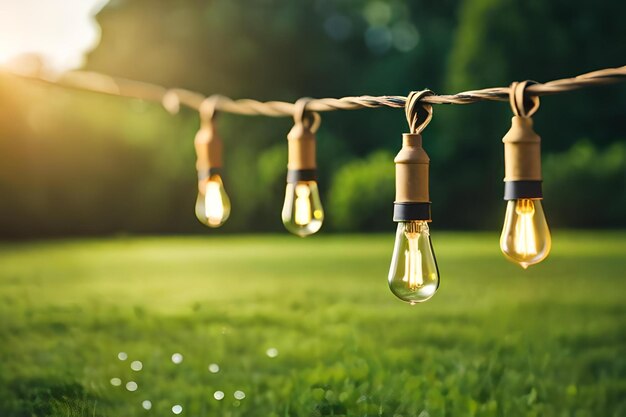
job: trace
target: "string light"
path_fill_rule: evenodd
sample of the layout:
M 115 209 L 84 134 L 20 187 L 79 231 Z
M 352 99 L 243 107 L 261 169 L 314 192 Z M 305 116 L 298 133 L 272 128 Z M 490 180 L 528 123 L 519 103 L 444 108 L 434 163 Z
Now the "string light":
M 429 158 L 422 146 L 422 132 L 432 118 L 432 104 L 469 104 L 481 101 L 509 101 L 514 114 L 511 128 L 503 138 L 505 154 L 505 186 L 504 199 L 508 202 L 500 242 L 501 248 L 506 257 L 526 268 L 545 259 L 551 248 L 551 237 L 542 206 L 540 138 L 534 131 L 531 117 L 539 106 L 539 96 L 555 94 L 589 87 L 626 81 L 626 66 L 596 71 L 570 78 L 541 83 L 527 82 L 514 83 L 509 87 L 497 87 L 463 92 L 451 95 L 436 95 L 430 90 L 413 92 L 407 96 L 368 96 L 314 99 L 304 98 L 292 103 L 279 101 L 261 102 L 249 99 L 234 100 L 221 96 L 206 97 L 199 93 L 179 88 L 169 89 L 157 85 L 112 77 L 92 72 L 70 72 L 57 79 L 21 74 L 7 74 L 73 89 L 160 102 L 170 113 L 175 114 L 184 106 L 197 110 L 200 116 L 200 128 L 195 138 L 198 178 L 198 198 L 196 204 L 196 214 L 201 223 L 218 228 L 230 215 L 230 201 L 225 191 L 222 176 L 222 142 L 217 133 L 214 120 L 218 111 L 246 115 L 261 115 L 274 117 L 293 116 L 295 124 L 288 136 L 289 154 L 286 191 L 282 219 L 287 229 L 296 235 L 307 236 L 321 229 L 324 216 L 316 180 L 315 134 L 322 120 L 318 112 L 383 107 L 404 108 L 411 132 L 404 134 L 402 147 L 394 161 L 396 165 L 396 196 L 393 220 L 398 223 L 395 244 L 388 278 L 391 291 L 402 300 L 414 304 L 430 299 L 439 287 L 439 273 L 431 242 L 428 224 L 431 220 L 428 180 Z M 119 385 L 115 377 L 110 383 Z
M 529 266 L 540 262 L 548 256 L 551 246 L 551 237 L 542 206 L 542 188 L 540 138 L 534 131 L 531 117 L 539 108 L 539 98 L 535 96 L 526 96 L 525 90 L 529 82 L 525 81 L 520 83 L 512 83 L 510 90 L 510 103 L 514 114 L 511 127 L 503 139 L 505 154 L 505 184 L 504 199 L 508 202 L 500 242 L 501 249 L 507 258 L 517 263 L 525 269 Z
M 304 98 L 296 101 L 296 110 L 294 114 L 294 125 L 288 135 L 288 166 L 286 192 L 282 213 L 282 220 L 287 230 L 296 235 L 303 237 L 316 233 L 322 226 L 324 214 L 317 184 L 316 153 L 316 142 L 315 133 L 319 127 L 321 120 L 318 113 L 306 111 L 306 106 L 310 99 Z
M 217 97 L 213 96 L 206 99 L 202 104 L 199 111 L 201 122 L 201 126 L 195 137 L 194 143 L 197 157 L 196 166 L 198 174 L 198 195 L 195 207 L 196 216 L 201 223 L 213 228 L 221 226 L 229 218 L 231 206 L 229 198 L 225 190 L 222 178 L 222 155 L 223 147 L 221 139 L 216 130 L 214 120 L 216 112 L 215 107 Z
M 405 110 L 411 133 L 403 134 L 401 150 L 394 159 L 396 167 L 396 198 L 394 204 L 393 220 L 398 223 L 394 248 L 388 278 L 390 288 L 393 294 L 403 301 L 414 304 L 428 300 L 434 295 L 440 285 L 439 273 L 431 241 L 428 224 L 431 220 L 431 204 L 429 196 L 429 165 L 430 159 L 422 147 L 422 132 L 432 118 L 432 105 L 419 102 L 423 98 L 434 94 L 429 89 L 419 92 L 413 92 L 408 96 Z

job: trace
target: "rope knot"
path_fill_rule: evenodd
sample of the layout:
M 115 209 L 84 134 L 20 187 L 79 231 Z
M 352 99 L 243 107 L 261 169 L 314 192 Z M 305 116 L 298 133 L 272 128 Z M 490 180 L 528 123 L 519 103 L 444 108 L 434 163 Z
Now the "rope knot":
M 199 113 L 201 121 L 201 125 L 208 126 L 212 124 L 215 117 L 216 117 L 218 104 L 222 97 L 219 95 L 211 95 L 202 101 L 199 107 Z
M 421 102 L 422 98 L 436 94 L 430 90 L 426 89 L 421 91 L 414 91 L 410 92 L 406 99 L 405 110 L 406 117 L 410 128 L 411 133 L 418 134 L 422 132 L 431 120 L 433 112 L 431 104 Z
M 520 82 L 514 82 L 510 85 L 509 92 L 509 101 L 514 115 L 517 116 L 529 118 L 538 110 L 540 103 L 539 97 L 535 95 L 530 95 L 526 94 L 525 89 L 530 85 L 538 83 L 534 81 L 527 80 Z
M 297 100 L 294 105 L 294 110 L 293 115 L 295 124 L 301 124 L 305 129 L 309 130 L 313 133 L 315 133 L 319 127 L 321 123 L 321 118 L 318 112 L 310 111 L 306 109 L 307 104 L 313 100 L 307 97 L 304 97 Z

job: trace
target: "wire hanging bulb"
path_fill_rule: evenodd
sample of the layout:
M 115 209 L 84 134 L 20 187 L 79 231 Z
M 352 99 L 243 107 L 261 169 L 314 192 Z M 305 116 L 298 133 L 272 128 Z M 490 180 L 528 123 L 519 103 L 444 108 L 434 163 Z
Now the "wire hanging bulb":
M 429 178 L 429 158 L 422 146 L 421 132 L 432 118 L 432 107 L 418 102 L 424 96 L 433 94 L 430 90 L 419 92 L 412 92 L 407 99 L 406 114 L 413 133 L 403 134 L 403 146 L 394 160 L 396 167 L 396 195 L 393 220 L 398 223 L 394 248 L 388 278 L 389 286 L 393 294 L 400 299 L 413 305 L 430 299 L 438 289 L 440 281 L 438 268 L 430 236 L 428 223 L 431 219 L 428 182 Z
M 524 91 L 528 82 L 511 84 L 510 103 L 515 115 L 512 119 L 512 126 L 503 139 L 505 151 L 505 187 L 504 198 L 508 202 L 500 242 L 500 247 L 505 256 L 525 269 L 529 266 L 540 262 L 547 257 L 551 248 L 551 236 L 542 206 L 542 190 L 540 138 L 534 131 L 531 117 L 539 107 L 539 98 L 535 96 L 526 97 Z
M 305 111 L 306 104 L 310 99 L 300 99 L 296 104 L 294 115 L 295 124 L 287 136 L 289 153 L 287 181 L 285 197 L 282 213 L 282 220 L 287 230 L 298 236 L 305 237 L 317 232 L 322 226 L 324 214 L 317 184 L 316 155 L 316 144 L 315 133 L 320 123 L 319 114 Z
M 201 128 L 197 133 L 194 141 L 197 157 L 196 167 L 198 174 L 198 195 L 195 207 L 196 216 L 201 223 L 213 228 L 221 226 L 229 217 L 231 208 L 230 200 L 225 190 L 222 178 L 222 155 L 223 147 L 222 142 L 217 132 L 213 121 L 215 112 L 216 98 L 211 96 L 200 106 L 201 122 Z

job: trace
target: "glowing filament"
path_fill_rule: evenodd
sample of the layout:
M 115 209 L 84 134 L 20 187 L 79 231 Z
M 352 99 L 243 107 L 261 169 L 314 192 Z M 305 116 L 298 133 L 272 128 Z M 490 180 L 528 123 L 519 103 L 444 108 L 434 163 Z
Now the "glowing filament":
M 311 221 L 312 216 L 311 209 L 311 203 L 309 198 L 310 194 L 310 191 L 308 186 L 304 184 L 298 184 L 295 188 L 296 197 L 295 206 L 295 223 L 301 226 L 309 224 Z
M 422 255 L 418 246 L 418 234 L 406 231 L 406 235 L 408 242 L 409 249 L 405 251 L 405 273 L 402 279 L 403 281 L 408 283 L 409 289 L 414 290 L 420 288 L 424 283 L 422 273 Z
M 533 217 L 535 213 L 534 205 L 531 199 L 521 199 L 516 202 L 515 212 L 519 216 L 515 226 L 515 246 L 518 253 L 524 256 L 535 255 L 537 254 L 537 247 L 535 230 L 533 221 Z
M 208 181 L 206 186 L 205 197 L 205 214 L 210 225 L 217 225 L 221 224 L 223 219 L 225 210 L 224 208 L 224 204 L 221 193 L 221 184 L 216 181 Z

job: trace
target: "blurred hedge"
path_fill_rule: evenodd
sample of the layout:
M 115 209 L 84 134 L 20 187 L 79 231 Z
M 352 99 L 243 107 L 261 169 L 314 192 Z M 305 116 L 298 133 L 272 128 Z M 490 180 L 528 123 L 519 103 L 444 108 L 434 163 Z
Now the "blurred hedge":
M 554 226 L 568 226 L 573 224 L 588 228 L 605 227 L 626 227 L 626 142 L 617 142 L 603 149 L 598 148 L 588 141 L 580 141 L 573 145 L 571 149 L 562 153 L 550 155 L 546 158 L 543 169 L 544 177 L 544 191 L 550 224 Z
M 347 164 L 336 173 L 329 193 L 327 208 L 330 225 L 338 230 L 351 231 L 369 230 L 373 231 L 390 230 L 391 218 L 395 193 L 395 170 L 393 162 L 394 155 L 386 151 L 376 151 L 363 160 L 358 160 Z

